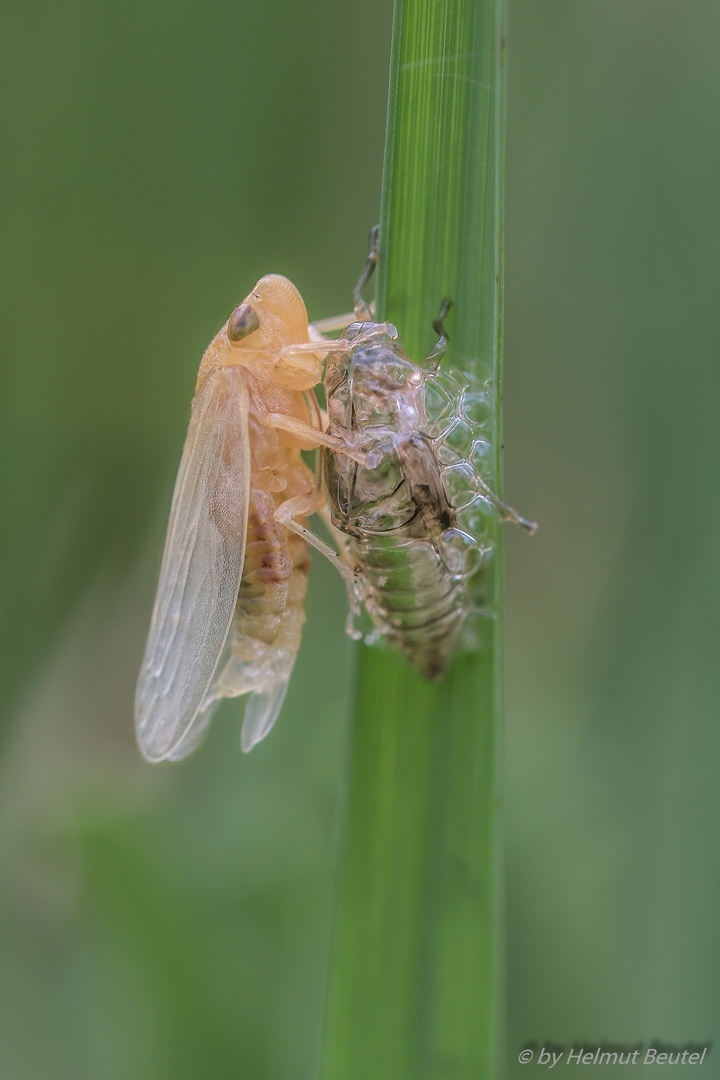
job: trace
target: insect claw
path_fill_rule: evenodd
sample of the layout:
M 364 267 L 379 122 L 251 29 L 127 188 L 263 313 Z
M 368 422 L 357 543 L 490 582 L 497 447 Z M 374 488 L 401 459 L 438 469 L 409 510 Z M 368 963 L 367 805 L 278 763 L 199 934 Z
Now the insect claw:
M 370 249 L 366 262 L 361 275 L 353 292 L 354 307 L 356 318 L 362 321 L 370 321 L 373 316 L 372 306 L 364 300 L 362 293 L 370 280 L 378 262 L 379 256 L 378 246 L 379 242 L 379 224 L 372 228 L 369 239 Z
M 518 515 L 515 516 L 508 519 L 513 521 L 526 531 L 529 535 L 533 535 L 537 531 L 538 523 L 523 518 Z
M 520 515 L 511 507 L 500 499 L 490 487 L 479 476 L 475 476 L 475 483 L 476 487 L 482 494 L 495 508 L 500 514 L 505 521 L 509 521 L 519 526 L 530 535 L 534 534 L 538 527 L 537 523 L 524 518 Z
M 437 333 L 439 337 L 449 338 L 447 332 L 444 326 L 444 318 L 452 306 L 453 302 L 451 299 L 445 298 L 442 301 L 440 311 L 433 323 L 433 330 Z

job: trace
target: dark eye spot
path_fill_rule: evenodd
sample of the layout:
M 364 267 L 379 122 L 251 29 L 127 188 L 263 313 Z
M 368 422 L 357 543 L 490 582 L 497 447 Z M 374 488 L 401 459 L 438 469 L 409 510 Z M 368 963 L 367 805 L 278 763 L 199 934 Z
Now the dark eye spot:
M 234 310 L 229 319 L 227 329 L 227 336 L 230 343 L 234 344 L 246 338 L 259 328 L 259 320 L 257 315 L 253 308 L 245 302 Z

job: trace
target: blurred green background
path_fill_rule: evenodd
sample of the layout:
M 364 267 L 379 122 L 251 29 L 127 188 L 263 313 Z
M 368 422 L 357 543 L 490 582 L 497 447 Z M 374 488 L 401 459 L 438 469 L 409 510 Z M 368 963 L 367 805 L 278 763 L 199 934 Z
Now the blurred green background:
M 340 582 L 315 558 L 303 647 L 278 730 L 248 758 L 240 755 L 236 704 L 225 705 L 202 752 L 181 765 L 151 769 L 136 755 L 131 702 L 148 623 L 168 506 L 200 355 L 229 310 L 265 272 L 284 272 L 298 284 L 314 318 L 344 311 L 378 213 L 391 4 L 178 2 L 51 5 L 7 5 L 0 48 L 2 237 L 0 445 L 2 465 L 0 820 L 0 1079 L 7 1080 L 307 1079 L 316 1073 L 352 658 Z M 720 559 L 718 555 L 720 139 L 720 10 L 715 0 L 519 0 L 511 6 L 507 195 L 506 493 L 515 506 L 542 523 L 536 539 L 508 533 L 506 805 L 509 1077 L 529 1075 L 516 1057 L 524 1045 L 708 1041 L 720 1037 L 718 820 Z

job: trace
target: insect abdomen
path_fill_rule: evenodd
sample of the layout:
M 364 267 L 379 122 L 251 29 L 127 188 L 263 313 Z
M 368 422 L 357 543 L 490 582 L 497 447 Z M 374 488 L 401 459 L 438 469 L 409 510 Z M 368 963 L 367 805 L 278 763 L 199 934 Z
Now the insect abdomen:
M 254 488 L 251 494 L 245 562 L 236 611 L 236 622 L 243 627 L 232 642 L 232 652 L 247 661 L 256 662 L 276 652 L 295 654 L 299 646 L 304 615 L 303 608 L 310 562 L 306 542 L 291 533 L 273 517 L 277 503 L 271 494 Z
M 388 537 L 370 537 L 353 541 L 353 554 L 362 568 L 365 584 L 369 594 L 365 599 L 366 606 L 381 632 L 404 653 L 409 662 L 427 679 L 441 679 L 456 644 L 466 613 L 465 582 L 449 572 L 436 545 L 429 540 L 407 539 Z

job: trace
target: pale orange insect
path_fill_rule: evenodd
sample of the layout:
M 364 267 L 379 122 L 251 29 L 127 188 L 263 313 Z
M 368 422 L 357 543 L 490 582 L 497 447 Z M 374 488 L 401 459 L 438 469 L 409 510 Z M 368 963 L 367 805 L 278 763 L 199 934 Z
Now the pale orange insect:
M 350 455 L 353 449 L 321 431 L 319 412 L 312 389 L 322 378 L 322 358 L 333 343 L 310 343 L 306 306 L 293 283 L 280 275 L 263 277 L 208 346 L 200 366 L 187 437 L 175 487 L 152 620 L 136 696 L 136 728 L 139 747 L 147 761 L 179 760 L 194 750 L 201 740 L 219 700 L 249 693 L 242 730 L 242 748 L 247 752 L 270 731 L 281 709 L 299 645 L 309 562 L 307 541 L 331 558 L 348 577 L 338 555 L 307 531 L 302 519 L 323 506 L 322 496 L 299 451 L 324 445 Z

